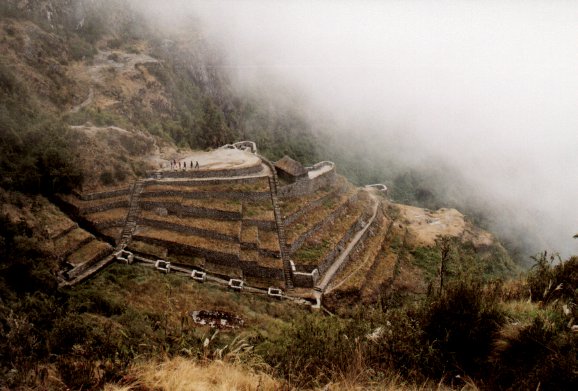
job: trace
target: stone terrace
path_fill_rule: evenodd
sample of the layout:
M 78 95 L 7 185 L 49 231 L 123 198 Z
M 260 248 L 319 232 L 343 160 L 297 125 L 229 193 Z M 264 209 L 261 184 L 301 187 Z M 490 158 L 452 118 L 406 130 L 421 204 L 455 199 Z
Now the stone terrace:
M 251 143 L 242 143 L 209 152 L 195 152 L 182 159 L 164 161 L 159 170 L 149 173 L 149 178 L 139 181 L 129 188 L 108 190 L 103 192 L 60 197 L 61 206 L 92 230 L 121 249 L 125 248 L 141 256 L 169 261 L 174 265 L 207 272 L 222 278 L 239 278 L 251 286 L 264 288 L 275 287 L 286 290 L 295 287 L 312 288 L 350 241 L 368 222 L 374 203 L 367 190 L 355 188 L 335 172 L 334 164 L 326 161 L 305 169 L 308 174 L 293 178 L 284 176 L 283 184 L 279 183 L 273 164 L 256 153 L 256 147 Z M 73 263 L 92 261 L 105 253 L 103 245 L 91 244 L 94 240 L 79 232 L 70 235 L 69 243 L 60 246 Z M 290 257 L 293 266 L 288 268 Z

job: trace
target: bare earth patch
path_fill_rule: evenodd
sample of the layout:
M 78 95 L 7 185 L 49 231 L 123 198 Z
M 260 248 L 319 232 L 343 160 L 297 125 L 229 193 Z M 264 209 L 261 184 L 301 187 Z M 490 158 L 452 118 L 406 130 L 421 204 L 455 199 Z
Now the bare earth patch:
M 465 216 L 455 209 L 442 208 L 436 211 L 429 211 L 429 210 L 407 205 L 395 204 L 400 212 L 399 220 L 408 230 L 407 243 L 409 247 L 427 247 L 434 246 L 436 238 L 443 236 L 457 237 L 461 238 L 465 241 L 472 241 L 476 247 L 487 246 L 491 246 L 494 242 L 493 236 L 489 233 L 480 229 L 474 228 L 470 223 L 465 220 Z

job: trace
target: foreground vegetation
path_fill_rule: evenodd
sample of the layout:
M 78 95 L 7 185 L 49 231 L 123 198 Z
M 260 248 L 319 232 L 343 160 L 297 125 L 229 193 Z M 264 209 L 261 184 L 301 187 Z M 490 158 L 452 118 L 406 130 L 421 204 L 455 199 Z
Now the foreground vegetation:
M 113 265 L 92 280 L 72 289 L 58 289 L 50 261 L 24 227 L 9 221 L 2 221 L 2 266 L 0 270 L 0 385 L 13 389 L 97 389 L 101 388 L 136 389 L 141 386 L 178 389 L 185 379 L 171 377 L 171 371 L 181 371 L 183 367 L 210 379 L 221 365 L 233 366 L 240 385 L 258 383 L 263 387 L 292 389 L 319 388 L 331 383 L 335 389 L 347 388 L 420 387 L 433 388 L 438 382 L 449 388 L 475 387 L 481 389 L 576 389 L 578 334 L 571 330 L 577 315 L 578 258 L 574 257 L 564 262 L 541 253 L 527 278 L 505 282 L 483 279 L 469 272 L 449 274 L 442 285 L 435 280 L 426 296 L 409 296 L 401 292 L 384 292 L 380 301 L 371 306 L 339 308 L 339 317 L 310 312 L 286 301 L 272 301 L 265 297 L 231 292 L 210 284 L 194 284 L 184 277 L 160 274 L 143 266 Z M 227 311 L 243 318 L 246 324 L 240 329 L 219 332 L 193 323 L 189 312 L 201 309 Z M 169 376 L 171 382 L 156 382 Z

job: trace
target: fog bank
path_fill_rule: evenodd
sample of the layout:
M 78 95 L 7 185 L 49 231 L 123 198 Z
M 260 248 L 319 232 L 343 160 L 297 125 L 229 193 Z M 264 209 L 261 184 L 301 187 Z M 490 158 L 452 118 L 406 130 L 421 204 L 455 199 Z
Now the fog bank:
M 261 1 L 167 1 L 146 3 L 157 17 L 173 21 L 192 11 L 204 28 L 204 38 L 220 46 L 224 52 L 223 67 L 242 88 L 277 88 L 279 80 L 303 94 L 322 115 L 330 115 L 337 128 L 368 135 L 367 142 L 374 150 L 392 151 L 392 144 L 399 159 L 414 168 L 437 160 L 457 170 L 468 185 L 461 196 L 493 209 L 495 228 L 503 234 L 517 230 L 532 232 L 540 238 L 539 248 L 558 250 L 565 256 L 578 253 L 578 239 L 571 239 L 578 230 L 578 53 L 578 3 L 566 1 Z

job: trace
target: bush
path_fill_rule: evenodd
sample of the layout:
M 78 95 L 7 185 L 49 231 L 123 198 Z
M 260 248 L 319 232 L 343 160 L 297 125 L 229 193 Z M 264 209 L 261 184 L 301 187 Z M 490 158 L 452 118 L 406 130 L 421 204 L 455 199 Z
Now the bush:
M 440 296 L 428 301 L 425 305 L 423 332 L 423 342 L 433 349 L 435 358 L 431 362 L 429 367 L 423 368 L 432 376 L 439 378 L 445 375 L 466 375 L 478 377 L 486 375 L 485 371 L 487 359 L 492 349 L 492 344 L 496 333 L 505 320 L 497 305 L 499 293 L 497 287 L 485 286 L 480 283 L 457 282 L 448 286 Z
M 111 185 L 115 183 L 115 180 L 113 175 L 112 172 L 108 171 L 105 171 L 101 173 L 99 178 L 102 185 L 108 186 Z
M 572 390 L 578 389 L 578 336 L 566 328 L 563 322 L 553 322 L 538 316 L 532 323 L 505 339 L 506 345 L 499 354 L 494 362 L 493 377 L 490 384 L 491 388 L 514 389 Z
M 72 35 L 68 43 L 70 56 L 72 59 L 78 61 L 93 58 L 97 51 L 95 47 L 82 38 L 76 35 Z
M 363 322 L 356 322 L 333 317 L 321 317 L 312 315 L 296 320 L 280 339 L 262 345 L 259 349 L 265 357 L 266 361 L 276 369 L 289 383 L 298 388 L 326 382 L 333 376 L 337 374 L 343 375 L 352 370 L 359 362 L 361 351 L 360 337 L 364 335 L 367 325 Z
M 528 284 L 531 294 L 532 301 L 542 301 L 546 303 L 559 299 L 569 300 L 574 303 L 578 303 L 578 293 L 575 287 L 578 286 L 578 257 L 572 257 L 566 261 L 562 261 L 558 255 L 555 254 L 549 255 L 545 252 L 533 258 L 536 262 L 527 277 Z

